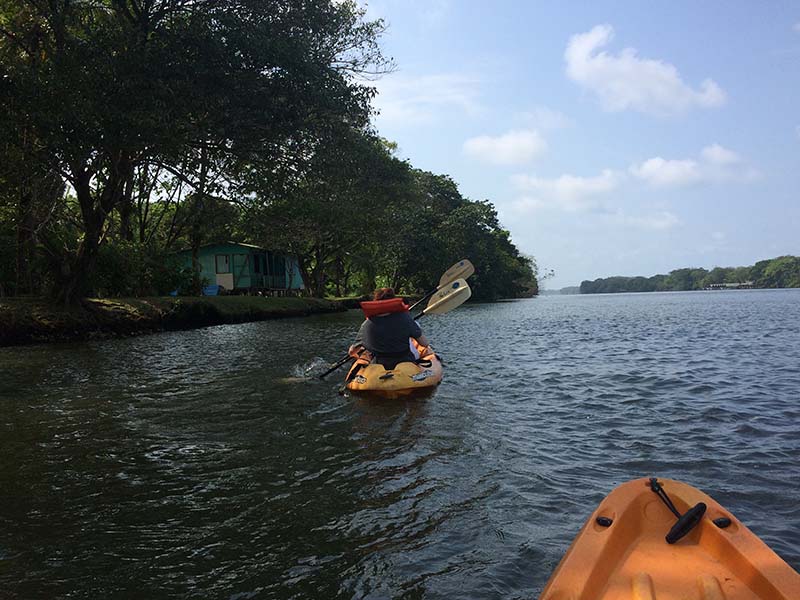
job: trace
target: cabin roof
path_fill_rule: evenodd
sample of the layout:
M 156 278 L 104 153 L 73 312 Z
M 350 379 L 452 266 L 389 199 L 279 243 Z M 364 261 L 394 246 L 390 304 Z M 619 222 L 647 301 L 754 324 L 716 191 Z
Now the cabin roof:
M 262 250 L 267 250 L 264 248 L 256 245 L 238 242 L 230 241 L 226 241 L 222 242 L 217 242 L 204 244 L 199 247 L 208 247 L 222 245 L 231 245 L 245 247 L 253 249 Z
M 264 251 L 264 252 L 268 251 L 267 249 L 256 245 L 238 242 L 230 241 L 220 241 L 209 243 L 203 244 L 198 248 L 207 248 L 217 246 L 234 246 L 246 248 L 254 250 Z M 191 251 L 191 248 L 184 248 L 176 252 L 180 252 L 179 253 Z

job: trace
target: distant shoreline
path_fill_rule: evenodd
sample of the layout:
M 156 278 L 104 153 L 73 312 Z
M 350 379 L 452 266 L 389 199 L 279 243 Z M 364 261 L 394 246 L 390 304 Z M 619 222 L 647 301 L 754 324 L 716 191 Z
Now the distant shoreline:
M 717 288 L 737 288 L 760 289 L 793 288 L 800 287 L 800 256 L 786 255 L 759 261 L 750 266 L 730 267 L 715 267 L 710 270 L 695 267 L 675 269 L 666 274 L 659 274 L 648 277 L 640 276 L 615 276 L 582 281 L 578 289 L 580 294 L 630 292 L 675 291 L 694 291 Z
M 753 291 L 773 291 L 800 290 L 798 287 L 782 287 L 778 288 L 768 287 L 762 287 L 758 288 L 752 287 L 746 288 L 710 289 L 709 288 L 685 290 L 657 290 L 635 291 L 622 290 L 616 291 L 575 293 L 571 292 L 563 293 L 559 290 L 545 290 L 539 295 L 548 296 L 558 296 L 556 295 L 569 296 L 609 295 L 620 294 L 646 294 L 669 293 L 706 292 L 730 292 Z

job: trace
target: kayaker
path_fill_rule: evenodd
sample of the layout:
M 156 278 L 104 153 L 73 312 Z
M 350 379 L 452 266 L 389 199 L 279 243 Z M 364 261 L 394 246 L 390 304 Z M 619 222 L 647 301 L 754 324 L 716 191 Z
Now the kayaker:
M 411 316 L 408 307 L 401 298 L 396 298 L 393 288 L 379 288 L 374 292 L 372 301 L 361 302 L 361 306 L 367 318 L 362 324 L 355 341 L 348 352 L 355 357 L 361 348 L 366 348 L 373 356 L 375 361 L 388 369 L 392 369 L 400 362 L 417 360 L 419 356 L 411 342 L 411 337 L 424 346 L 430 345 L 420 327 Z

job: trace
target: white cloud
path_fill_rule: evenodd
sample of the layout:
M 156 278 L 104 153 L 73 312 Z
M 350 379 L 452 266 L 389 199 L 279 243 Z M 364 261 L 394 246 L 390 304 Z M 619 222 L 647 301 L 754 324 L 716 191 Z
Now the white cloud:
M 723 147 L 716 143 L 706 147 L 701 152 L 701 156 L 707 161 L 714 164 L 723 165 L 735 164 L 741 162 L 739 155 L 734 152 Z
M 634 48 L 626 48 L 615 55 L 599 50 L 610 42 L 613 36 L 613 28 L 608 25 L 597 25 L 590 32 L 574 35 L 570 38 L 564 56 L 567 64 L 566 73 L 569 78 L 598 95 L 604 108 L 610 111 L 620 111 L 628 109 L 661 116 L 681 113 L 693 107 L 709 108 L 723 105 L 727 95 L 712 79 L 705 79 L 698 90 L 686 85 L 674 65 L 658 60 L 640 58 Z
M 527 163 L 539 156 L 546 150 L 546 142 L 536 130 L 515 130 L 496 137 L 482 136 L 471 138 L 464 142 L 463 149 L 465 153 L 480 160 L 494 164 L 506 165 L 523 164 Z
M 599 198 L 603 195 L 616 190 L 624 179 L 623 175 L 607 169 L 596 177 L 583 177 L 571 175 L 563 175 L 554 179 L 547 179 L 524 175 L 515 176 L 512 180 L 517 188 L 527 193 L 508 204 L 512 218 L 540 210 L 554 209 L 572 213 L 581 213 L 581 218 L 574 223 L 583 223 L 588 227 L 595 227 L 596 219 L 600 219 L 605 225 L 648 231 L 662 231 L 670 229 L 682 223 L 676 215 L 667 211 L 663 211 L 642 215 L 630 215 L 621 210 L 610 209 L 600 203 Z
M 374 83 L 379 93 L 374 102 L 380 112 L 379 118 L 383 120 L 407 122 L 426 122 L 435 119 L 437 115 L 444 112 L 471 115 L 477 115 L 482 109 L 477 99 L 479 82 L 476 78 L 458 74 L 441 74 L 411 77 L 397 73 L 386 76 Z
M 701 181 L 702 175 L 698 163 L 693 160 L 667 160 L 660 157 L 655 157 L 645 161 L 640 165 L 631 167 L 630 171 L 635 176 L 655 186 L 680 186 L 693 184 Z
M 574 125 L 573 120 L 562 113 L 544 106 L 536 106 L 532 110 L 519 113 L 518 118 L 534 127 L 538 129 L 547 130 L 561 129 Z
M 424 8 L 417 12 L 424 28 L 431 28 L 441 23 L 449 12 L 451 3 L 450 0 L 427 0 L 424 4 Z
M 510 206 L 511 210 L 516 213 L 528 213 L 546 207 L 545 202 L 539 198 L 527 196 L 523 196 L 511 201 Z
M 527 175 L 516 175 L 511 179 L 519 189 L 530 191 L 544 192 L 560 198 L 572 199 L 613 190 L 617 184 L 617 176 L 610 169 L 605 169 L 599 176 L 591 177 L 585 177 L 566 174 L 554 179 L 548 179 Z
M 593 177 L 585 177 L 566 174 L 554 179 L 549 179 L 528 175 L 517 175 L 512 178 L 513 185 L 527 194 L 515 203 L 515 208 L 527 210 L 551 206 L 572 212 L 587 211 L 597 207 L 597 203 L 594 197 L 615 190 L 619 183 L 620 176 L 610 170 L 606 169 L 600 175 Z
M 757 179 L 760 175 L 756 170 L 743 164 L 741 157 L 736 153 L 715 143 L 702 149 L 699 159 L 665 159 L 659 156 L 646 160 L 640 164 L 631 166 L 629 170 L 631 174 L 655 187 L 679 187 L 702 183 L 747 182 Z
M 367 20 L 383 19 L 391 24 L 389 15 L 398 14 L 398 9 L 402 9 L 407 15 L 415 20 L 420 29 L 424 31 L 438 26 L 443 23 L 450 13 L 452 6 L 452 0 L 403 0 L 399 2 L 395 0 L 355 0 L 358 7 L 366 12 Z M 350 0 L 332 0 L 339 4 Z
M 619 213 L 614 215 L 615 220 L 622 225 L 638 229 L 653 230 L 665 230 L 670 229 L 681 223 L 677 216 L 670 212 L 662 211 L 651 215 L 639 216 L 632 216 Z

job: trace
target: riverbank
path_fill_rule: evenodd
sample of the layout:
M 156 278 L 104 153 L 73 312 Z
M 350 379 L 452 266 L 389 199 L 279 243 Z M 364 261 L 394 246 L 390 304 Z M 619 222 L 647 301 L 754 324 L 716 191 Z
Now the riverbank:
M 114 337 L 125 337 L 169 330 L 183 330 L 215 325 L 264 320 L 343 311 L 347 309 L 343 303 L 315 298 L 283 298 L 240 296 L 220 296 L 216 297 L 163 297 L 119 299 L 86 299 L 80 306 L 72 307 L 59 306 L 37 298 L 8 298 L 0 300 L 0 347 L 36 343 L 74 341 Z

